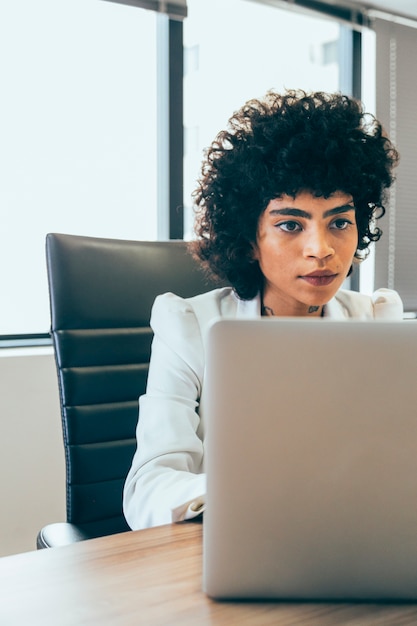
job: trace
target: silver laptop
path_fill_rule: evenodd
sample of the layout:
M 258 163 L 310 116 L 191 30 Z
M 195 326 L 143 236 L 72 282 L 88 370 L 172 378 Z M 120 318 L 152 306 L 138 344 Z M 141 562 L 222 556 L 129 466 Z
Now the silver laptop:
M 269 598 L 286 600 L 417 600 L 417 322 L 343 321 L 292 319 L 262 319 L 256 320 L 219 320 L 210 329 L 206 383 L 206 429 L 207 507 L 204 520 L 203 589 L 213 598 Z

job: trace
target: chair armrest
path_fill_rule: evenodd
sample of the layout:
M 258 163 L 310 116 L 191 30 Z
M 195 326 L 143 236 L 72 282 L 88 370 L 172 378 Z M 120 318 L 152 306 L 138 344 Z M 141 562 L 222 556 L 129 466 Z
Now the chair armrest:
M 92 538 L 94 538 L 94 533 L 86 531 L 73 524 L 65 522 L 58 523 L 52 523 L 42 528 L 38 534 L 36 542 L 37 549 L 65 546 L 77 542 Z

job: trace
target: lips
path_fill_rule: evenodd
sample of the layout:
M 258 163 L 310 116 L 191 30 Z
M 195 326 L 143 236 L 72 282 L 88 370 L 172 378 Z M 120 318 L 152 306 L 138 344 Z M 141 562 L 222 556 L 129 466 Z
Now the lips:
M 309 284 L 316 287 L 326 286 L 331 284 L 336 278 L 338 275 L 325 270 L 323 271 L 317 271 L 300 277 Z

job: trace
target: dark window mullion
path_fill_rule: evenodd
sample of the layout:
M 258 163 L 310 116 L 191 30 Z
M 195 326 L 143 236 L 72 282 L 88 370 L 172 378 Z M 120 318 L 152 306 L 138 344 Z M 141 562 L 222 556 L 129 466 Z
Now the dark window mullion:
M 183 25 L 181 21 L 169 20 L 169 235 L 170 239 L 183 239 L 184 230 L 183 185 L 184 168 L 183 163 L 184 150 L 183 127 Z
M 340 71 L 339 84 L 339 88 L 342 93 L 351 96 L 360 100 L 362 91 L 361 86 L 362 44 L 361 33 L 345 25 L 341 25 L 339 39 L 339 65 Z M 355 265 L 350 278 L 349 288 L 359 292 L 360 282 L 359 265 Z
M 351 95 L 355 98 L 361 100 L 362 96 L 362 36 L 361 31 L 351 30 L 352 44 L 352 61 L 351 74 L 352 86 Z M 350 288 L 355 291 L 360 291 L 360 279 L 359 266 L 354 266 L 354 271 L 352 273 L 350 280 Z

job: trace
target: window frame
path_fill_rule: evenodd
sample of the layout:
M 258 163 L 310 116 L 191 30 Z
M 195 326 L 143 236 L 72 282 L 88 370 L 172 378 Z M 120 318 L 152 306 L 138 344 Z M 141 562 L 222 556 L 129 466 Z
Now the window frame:
M 157 96 L 159 111 L 159 126 L 162 130 L 158 140 L 159 159 L 158 189 L 167 186 L 168 192 L 161 191 L 161 195 L 158 199 L 158 221 L 162 222 L 158 230 L 158 238 L 183 239 L 184 234 L 183 183 L 184 167 L 183 163 L 184 151 L 183 84 L 184 59 L 183 38 L 183 21 L 159 13 L 158 18 L 162 23 L 158 28 L 158 86 Z M 345 29 L 351 40 L 349 46 L 349 59 L 344 71 L 351 74 L 345 77 L 347 90 L 354 96 L 360 98 L 361 92 L 361 33 L 354 25 L 364 26 L 364 17 L 360 12 L 345 8 L 327 4 L 316 0 L 292 0 L 292 4 L 314 12 L 324 14 L 335 19 L 349 24 L 351 30 Z M 34 334 L 22 334 L 16 335 L 0 335 L 0 348 L 42 346 L 52 344 L 49 335 L 44 333 Z M 351 278 L 351 288 L 357 290 L 359 286 L 359 275 L 354 274 Z M 251 0 L 261 2 L 264 0 Z

